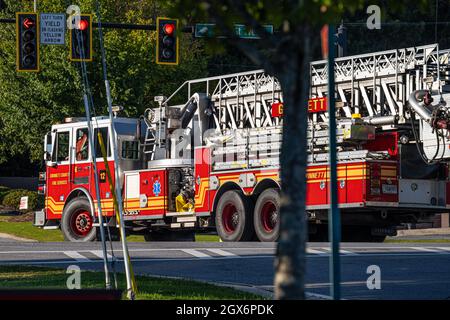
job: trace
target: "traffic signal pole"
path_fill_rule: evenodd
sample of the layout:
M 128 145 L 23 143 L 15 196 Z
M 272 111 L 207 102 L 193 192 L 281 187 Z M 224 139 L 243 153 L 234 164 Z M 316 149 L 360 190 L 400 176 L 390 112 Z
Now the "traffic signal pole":
M 109 81 L 107 75 L 106 55 L 103 44 L 103 37 L 99 3 L 97 0 L 97 14 L 99 30 L 99 34 L 103 69 L 103 73 L 105 84 L 108 109 L 111 126 L 112 146 L 112 151 L 114 163 L 115 179 L 115 190 L 117 201 L 120 231 L 123 255 L 127 286 L 127 296 L 130 300 L 134 300 L 136 292 L 136 286 L 134 280 L 127 242 L 126 233 L 123 216 L 123 208 L 122 195 L 120 183 L 119 163 L 118 162 L 119 157 L 116 143 L 117 139 L 117 134 L 115 130 L 113 113 L 112 108 L 112 100 Z
M 341 236 L 340 215 L 338 204 L 338 195 L 337 170 L 336 137 L 336 119 L 335 96 L 335 48 L 336 38 L 334 25 L 330 24 L 328 30 L 328 108 L 330 145 L 329 146 L 330 168 L 330 190 L 331 206 L 329 212 L 329 239 L 331 247 L 330 265 L 331 295 L 334 300 L 340 300 L 341 296 L 340 289 L 340 240 Z

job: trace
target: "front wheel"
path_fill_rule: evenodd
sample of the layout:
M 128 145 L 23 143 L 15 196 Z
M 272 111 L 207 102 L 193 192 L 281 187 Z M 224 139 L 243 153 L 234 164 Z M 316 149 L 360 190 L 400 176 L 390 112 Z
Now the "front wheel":
M 232 190 L 224 193 L 219 199 L 216 210 L 215 219 L 216 226 L 219 237 L 224 241 L 236 242 L 237 241 L 251 241 L 253 237 L 254 233 L 252 214 L 253 210 L 251 200 L 241 192 Z
M 85 242 L 94 241 L 96 238 L 96 229 L 94 226 L 94 221 L 88 199 L 84 197 L 72 199 L 64 209 L 61 222 L 61 230 L 66 241 L 77 242 Z
M 261 242 L 273 242 L 278 240 L 279 236 L 279 223 L 280 201 L 280 195 L 278 190 L 274 189 L 268 189 L 260 194 L 255 205 L 254 216 L 254 225 L 256 234 L 258 238 Z

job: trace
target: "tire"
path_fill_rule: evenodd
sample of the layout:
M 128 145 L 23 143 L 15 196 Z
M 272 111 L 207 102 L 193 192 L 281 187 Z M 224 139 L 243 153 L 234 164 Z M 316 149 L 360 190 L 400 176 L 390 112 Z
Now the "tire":
M 161 241 L 173 241 L 184 242 L 195 241 L 195 232 L 192 230 L 175 231 L 169 230 L 159 230 L 157 231 L 152 231 L 149 233 L 144 235 L 145 242 L 146 241 L 154 242 Z
M 219 199 L 215 213 L 215 220 L 217 232 L 222 241 L 232 242 L 243 241 L 251 241 L 254 235 L 253 221 L 252 217 L 253 211 L 253 206 L 251 200 L 243 195 L 242 192 L 232 190 L 224 193 Z
M 280 198 L 280 194 L 278 190 L 274 189 L 267 189 L 259 195 L 255 205 L 253 220 L 254 224 L 255 232 L 258 239 L 262 242 L 273 242 L 278 240 L 279 236 L 279 226 Z
M 77 242 L 88 242 L 96 240 L 96 227 L 93 227 L 94 219 L 90 211 L 90 205 L 88 199 L 84 197 L 80 197 L 72 200 L 65 206 L 62 216 L 61 225 L 61 230 L 66 241 Z

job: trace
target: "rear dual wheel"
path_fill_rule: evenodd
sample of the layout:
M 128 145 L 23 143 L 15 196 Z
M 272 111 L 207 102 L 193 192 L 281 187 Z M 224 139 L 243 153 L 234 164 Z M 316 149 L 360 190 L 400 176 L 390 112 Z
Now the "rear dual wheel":
M 279 223 L 280 201 L 280 192 L 276 189 L 267 189 L 260 194 L 255 205 L 254 214 L 253 218 L 255 231 L 257 238 L 262 242 L 273 242 L 278 240 L 279 236 Z
M 216 227 L 219 237 L 224 241 L 230 242 L 247 241 L 251 241 L 254 235 L 253 221 L 252 217 L 253 207 L 251 200 L 239 191 L 231 190 L 225 192 L 219 199 L 216 209 L 215 219 Z

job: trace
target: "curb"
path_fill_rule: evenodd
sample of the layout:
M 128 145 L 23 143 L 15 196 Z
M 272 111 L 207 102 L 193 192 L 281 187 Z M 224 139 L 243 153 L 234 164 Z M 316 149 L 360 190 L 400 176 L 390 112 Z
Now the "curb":
M 23 242 L 37 242 L 39 241 L 20 237 L 19 237 L 4 233 L 0 233 L 0 238 L 4 239 L 8 239 Z
M 261 296 L 265 298 L 270 300 L 274 300 L 274 294 L 272 290 L 263 288 L 256 286 L 244 284 L 234 284 L 218 282 L 214 282 L 189 278 L 169 276 L 156 275 L 152 274 L 143 274 L 143 275 L 151 277 L 167 279 L 182 280 L 196 281 L 201 283 L 208 284 L 220 287 L 226 287 L 231 288 L 236 290 Z M 333 300 L 330 296 L 312 293 L 310 292 L 305 292 L 305 300 Z
M 392 237 L 393 240 L 397 237 L 404 236 L 411 236 L 432 235 L 449 235 L 450 237 L 450 228 L 432 228 L 428 229 L 419 229 L 401 230 L 397 230 L 397 235 L 396 237 Z

